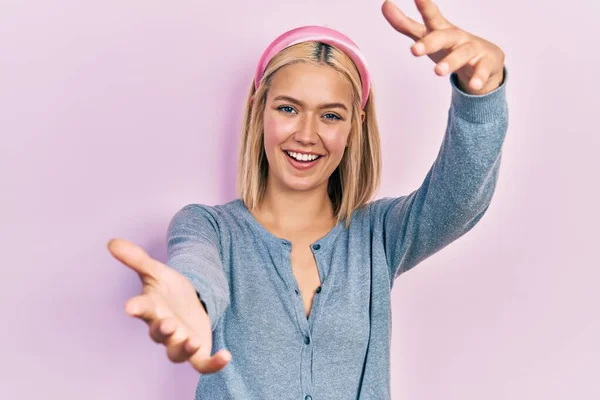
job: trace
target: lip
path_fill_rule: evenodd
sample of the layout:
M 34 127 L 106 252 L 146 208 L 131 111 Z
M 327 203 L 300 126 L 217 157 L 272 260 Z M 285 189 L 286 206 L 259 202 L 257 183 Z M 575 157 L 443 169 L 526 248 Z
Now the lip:
M 313 168 L 323 157 L 324 156 L 319 156 L 316 160 L 308 162 L 300 162 L 296 160 L 287 154 L 287 151 L 290 151 L 302 154 L 316 154 L 314 153 L 298 152 L 291 150 L 284 150 L 283 152 L 286 159 L 287 159 L 291 166 L 298 170 L 300 170 L 304 171 Z

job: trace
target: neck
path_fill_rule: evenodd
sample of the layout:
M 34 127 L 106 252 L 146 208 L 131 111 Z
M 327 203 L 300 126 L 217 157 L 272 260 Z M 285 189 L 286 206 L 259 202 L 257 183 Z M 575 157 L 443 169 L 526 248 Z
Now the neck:
M 308 226 L 323 225 L 321 224 L 330 225 L 334 222 L 333 206 L 327 192 L 327 183 L 312 190 L 304 191 L 295 191 L 289 190 L 279 187 L 268 181 L 264 198 L 257 210 L 257 214 L 261 220 L 271 226 L 286 230 L 293 230 L 302 229 Z

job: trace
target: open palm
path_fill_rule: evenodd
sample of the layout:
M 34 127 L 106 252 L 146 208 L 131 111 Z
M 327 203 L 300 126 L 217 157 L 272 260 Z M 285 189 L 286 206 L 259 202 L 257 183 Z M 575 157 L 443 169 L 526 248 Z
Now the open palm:
M 195 370 L 201 373 L 212 373 L 217 372 L 226 366 L 231 358 L 231 354 L 226 350 L 221 350 L 211 357 L 212 335 L 210 319 L 197 297 L 196 291 L 187 278 L 175 270 L 152 258 L 140 247 L 121 239 L 113 239 L 108 244 L 108 249 L 115 258 L 138 273 L 143 285 L 142 294 L 128 300 L 125 307 L 127 314 L 141 319 L 148 324 L 150 337 L 156 342 L 166 345 L 168 358 L 174 362 L 189 361 Z

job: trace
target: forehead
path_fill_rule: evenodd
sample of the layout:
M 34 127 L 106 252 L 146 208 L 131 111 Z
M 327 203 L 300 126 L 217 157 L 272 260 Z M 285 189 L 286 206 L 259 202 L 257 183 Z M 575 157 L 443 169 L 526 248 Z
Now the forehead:
M 280 95 L 286 95 L 308 103 L 337 102 L 345 102 L 350 109 L 352 99 L 352 88 L 350 82 L 340 73 L 330 66 L 324 65 L 316 65 L 305 63 L 295 63 L 282 68 L 274 75 L 269 92 L 269 97 L 273 98 Z

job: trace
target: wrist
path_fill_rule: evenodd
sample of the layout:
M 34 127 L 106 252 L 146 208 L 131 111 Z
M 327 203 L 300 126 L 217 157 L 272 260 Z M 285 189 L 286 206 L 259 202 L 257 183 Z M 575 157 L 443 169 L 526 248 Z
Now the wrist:
M 484 95 L 492 92 L 502 85 L 504 78 L 504 66 L 500 71 L 500 72 L 490 76 L 490 77 L 486 83 L 482 88 L 478 89 L 474 89 L 468 84 L 473 77 L 468 77 L 461 74 L 457 74 L 457 85 L 461 91 L 471 95 Z

